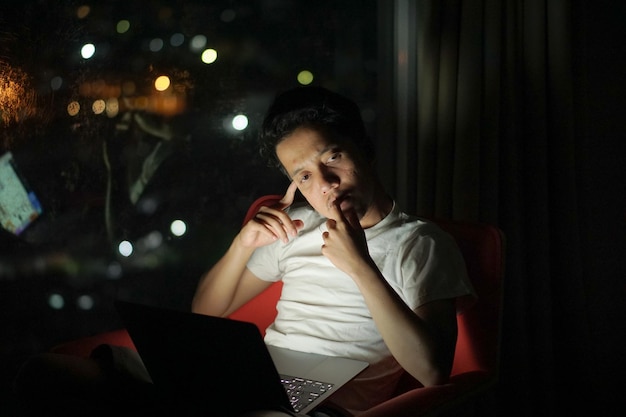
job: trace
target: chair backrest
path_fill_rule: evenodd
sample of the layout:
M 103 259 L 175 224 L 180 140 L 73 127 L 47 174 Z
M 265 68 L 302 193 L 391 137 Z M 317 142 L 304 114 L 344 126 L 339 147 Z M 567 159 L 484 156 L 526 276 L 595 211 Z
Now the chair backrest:
M 500 229 L 491 225 L 437 219 L 433 221 L 454 237 L 464 258 L 469 277 L 478 295 L 478 300 L 474 305 L 458 315 L 458 338 L 452 372 L 452 376 L 473 371 L 480 371 L 486 373 L 492 378 L 496 378 L 498 373 L 502 295 L 502 283 L 504 272 L 504 236 Z M 230 318 L 254 322 L 263 334 L 276 316 L 276 306 L 283 284 L 279 282 L 272 285 L 266 290 L 232 314 Z M 255 201 L 248 211 L 244 224 L 254 215 L 260 206 L 273 204 L 283 196 L 264 196 Z
M 277 314 L 276 305 L 281 293 L 282 287 L 282 282 L 280 281 L 273 284 L 264 291 L 235 311 L 229 317 L 233 319 L 251 322 L 256 325 L 264 336 L 266 328 L 273 322 Z M 249 208 L 243 221 L 244 225 L 255 216 L 260 207 L 265 206 L 271 206 L 280 200 L 283 197 L 279 195 L 267 195 L 259 198 L 252 203 Z
M 452 372 L 452 376 L 471 371 L 485 371 L 493 378 L 498 377 L 501 326 L 502 300 L 504 269 L 504 235 L 500 229 L 492 225 L 441 220 L 434 220 L 437 224 L 455 238 L 465 261 L 469 277 L 478 295 L 478 300 L 474 305 L 458 315 L 458 338 Z

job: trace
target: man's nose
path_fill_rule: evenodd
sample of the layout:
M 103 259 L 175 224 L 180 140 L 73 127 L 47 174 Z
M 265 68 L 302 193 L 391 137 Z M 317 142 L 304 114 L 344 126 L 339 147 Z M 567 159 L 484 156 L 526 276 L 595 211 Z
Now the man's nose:
M 331 190 L 335 188 L 339 185 L 339 179 L 337 175 L 336 175 L 330 170 L 326 168 L 321 168 L 321 175 L 318 177 L 320 182 L 319 187 L 323 194 L 327 194 Z

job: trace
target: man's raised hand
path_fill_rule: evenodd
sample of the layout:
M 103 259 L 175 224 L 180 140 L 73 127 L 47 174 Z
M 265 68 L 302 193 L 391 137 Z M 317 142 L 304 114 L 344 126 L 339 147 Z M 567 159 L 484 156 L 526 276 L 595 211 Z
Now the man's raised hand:
M 296 183 L 292 182 L 281 200 L 270 206 L 262 206 L 251 220 L 246 223 L 239 235 L 242 244 L 247 247 L 251 247 L 255 248 L 267 245 L 279 239 L 286 243 L 290 237 L 296 236 L 299 229 L 303 228 L 303 222 L 300 220 L 293 220 L 283 211 L 293 203 L 297 187 Z
M 363 266 L 363 261 L 370 262 L 370 258 L 364 231 L 360 224 L 358 217 L 354 209 L 348 209 L 344 214 L 338 203 L 333 203 L 331 211 L 332 218 L 327 220 L 327 231 L 323 233 L 323 237 L 324 243 L 322 247 L 322 252 L 335 266 L 349 275 L 352 275 L 359 268 Z

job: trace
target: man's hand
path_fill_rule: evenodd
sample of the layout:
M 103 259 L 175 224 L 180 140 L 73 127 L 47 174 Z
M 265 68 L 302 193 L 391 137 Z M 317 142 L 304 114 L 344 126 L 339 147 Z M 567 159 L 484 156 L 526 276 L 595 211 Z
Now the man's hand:
M 364 231 L 360 224 L 359 218 L 352 208 L 343 213 L 338 203 L 333 203 L 331 210 L 332 218 L 328 219 L 326 223 L 328 230 L 323 233 L 324 244 L 322 246 L 322 254 L 328 258 L 336 267 L 351 276 L 357 273 L 357 271 L 362 269 L 365 264 L 371 265 L 374 264 L 369 254 Z
M 252 248 L 256 248 L 267 245 L 279 239 L 286 243 L 290 237 L 296 236 L 299 229 L 303 228 L 303 222 L 300 220 L 293 220 L 283 211 L 293 203 L 295 194 L 297 187 L 296 183 L 292 182 L 286 192 L 282 199 L 272 206 L 262 206 L 256 214 L 242 229 L 239 235 L 240 242 L 245 247 Z

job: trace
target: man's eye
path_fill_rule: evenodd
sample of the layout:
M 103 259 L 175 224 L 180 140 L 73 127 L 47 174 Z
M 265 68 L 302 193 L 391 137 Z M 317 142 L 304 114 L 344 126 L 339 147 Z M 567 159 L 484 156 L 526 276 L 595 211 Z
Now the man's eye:
M 306 175 L 302 175 L 300 179 L 300 182 L 304 182 L 308 180 L 310 177 L 310 175 L 308 174 L 304 174 Z
M 338 152 L 333 154 L 328 158 L 328 162 L 334 162 L 340 159 L 341 157 L 341 153 Z

